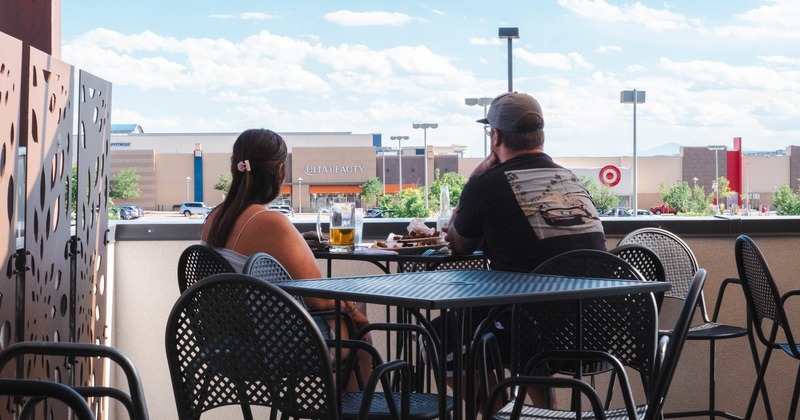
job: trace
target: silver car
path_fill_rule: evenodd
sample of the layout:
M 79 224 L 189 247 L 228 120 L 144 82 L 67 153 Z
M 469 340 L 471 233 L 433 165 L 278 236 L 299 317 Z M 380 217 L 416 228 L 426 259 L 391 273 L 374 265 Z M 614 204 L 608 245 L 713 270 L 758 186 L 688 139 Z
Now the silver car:
M 183 202 L 179 210 L 184 216 L 189 217 L 193 215 L 201 215 L 206 216 L 213 208 L 208 206 L 201 202 Z

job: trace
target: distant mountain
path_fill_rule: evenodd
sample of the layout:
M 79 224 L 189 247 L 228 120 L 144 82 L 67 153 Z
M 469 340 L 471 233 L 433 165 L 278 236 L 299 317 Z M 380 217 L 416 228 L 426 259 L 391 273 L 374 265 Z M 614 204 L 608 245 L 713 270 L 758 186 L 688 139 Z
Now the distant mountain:
M 672 143 L 668 143 L 655 148 L 650 149 L 639 152 L 638 153 L 639 156 L 672 156 L 679 155 L 681 146 L 680 144 L 673 142 Z

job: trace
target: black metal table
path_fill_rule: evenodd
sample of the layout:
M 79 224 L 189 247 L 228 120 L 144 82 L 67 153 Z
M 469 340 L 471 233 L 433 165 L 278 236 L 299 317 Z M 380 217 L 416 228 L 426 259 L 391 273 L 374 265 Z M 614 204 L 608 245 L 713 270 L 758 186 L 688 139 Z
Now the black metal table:
M 394 254 L 372 253 L 375 251 L 367 251 L 357 250 L 353 253 L 333 253 L 326 251 L 314 251 L 315 259 L 324 259 L 327 263 L 327 276 L 332 277 L 332 260 L 357 261 L 365 261 L 373 264 L 387 274 L 391 274 L 391 263 L 397 263 L 396 272 L 417 271 L 431 271 L 444 264 L 449 268 L 468 269 L 488 269 L 488 262 L 481 251 L 466 255 L 455 255 L 440 253 L 435 253 L 427 255 L 419 254 Z M 412 270 L 408 269 L 409 264 L 419 265 Z
M 484 270 L 451 270 L 334 278 L 285 282 L 279 285 L 293 295 L 349 300 L 393 306 L 439 310 L 446 316 L 448 311 L 454 311 L 458 319 L 464 319 L 465 310 L 478 307 L 565 300 L 578 300 L 618 295 L 663 292 L 670 289 L 669 283 L 553 276 Z M 443 378 L 446 374 L 447 340 L 442 340 L 439 355 Z M 454 375 L 461 373 L 460 351 L 455 351 Z M 453 382 L 455 399 L 460 402 L 460 382 L 457 375 Z M 455 405 L 454 418 L 459 419 L 464 418 L 460 403 Z M 441 417 L 446 418 L 444 411 L 444 396 L 446 390 L 438 390 L 442 394 Z M 457 343 L 463 342 L 463 336 L 459 336 Z M 457 332 L 463 335 L 463 327 Z

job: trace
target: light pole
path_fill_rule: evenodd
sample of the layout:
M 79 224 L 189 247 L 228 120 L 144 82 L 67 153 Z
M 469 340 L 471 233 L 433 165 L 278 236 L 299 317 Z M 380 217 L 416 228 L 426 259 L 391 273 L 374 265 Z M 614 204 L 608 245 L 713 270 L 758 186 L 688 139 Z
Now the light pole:
M 429 209 L 428 190 L 428 160 L 427 137 L 427 128 L 434 129 L 438 128 L 438 123 L 412 123 L 412 127 L 415 129 L 423 129 L 424 135 L 424 191 L 425 207 L 427 211 Z
M 694 183 L 694 187 L 696 190 L 698 178 L 696 177 L 693 178 Z
M 402 178 L 402 140 L 408 140 L 410 136 L 391 136 L 389 139 L 398 141 L 398 153 L 399 167 L 398 171 L 399 175 L 399 188 L 398 192 L 402 192 L 403 187 Z
M 749 201 L 750 197 L 749 182 L 749 170 L 750 162 L 746 162 L 746 172 L 745 197 L 745 201 L 746 215 L 750 216 L 750 208 Z
M 302 211 L 302 181 L 303 181 L 302 177 L 298 177 L 298 214 L 303 212 Z
M 718 213 L 719 207 L 719 194 L 718 190 L 719 186 L 719 174 L 718 155 L 718 151 L 723 151 L 728 148 L 724 145 L 707 145 L 708 150 L 714 151 L 715 157 L 715 178 L 714 183 L 711 184 L 714 189 L 715 194 L 714 201 L 717 210 L 716 213 Z
M 191 177 L 186 176 L 187 194 L 187 200 L 185 201 L 191 201 Z
M 499 39 L 507 39 L 508 41 L 508 92 L 513 92 L 512 73 L 512 39 L 519 39 L 519 31 L 517 27 L 505 27 L 507 28 L 500 27 L 498 33 Z
M 469 106 L 473 106 L 477 105 L 479 106 L 483 106 L 484 114 L 484 120 L 487 116 L 487 106 L 491 104 L 492 98 L 484 97 L 480 98 L 465 98 L 465 104 Z M 487 139 L 488 137 L 485 128 L 487 124 L 484 124 L 484 153 L 485 157 L 488 156 L 488 143 Z
M 620 92 L 620 103 L 633 103 L 633 177 L 632 200 L 634 211 L 634 217 L 636 217 L 638 212 L 637 181 L 637 152 L 636 129 L 636 115 L 637 103 L 645 103 L 645 91 L 639 91 L 635 90 L 625 90 Z

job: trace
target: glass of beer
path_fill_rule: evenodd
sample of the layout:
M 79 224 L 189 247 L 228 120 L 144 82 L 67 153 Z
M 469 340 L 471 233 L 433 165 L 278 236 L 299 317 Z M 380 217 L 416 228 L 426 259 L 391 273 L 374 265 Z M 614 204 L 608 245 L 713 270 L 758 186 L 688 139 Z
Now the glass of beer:
M 317 225 L 318 236 L 322 239 L 322 213 L 329 213 L 330 217 L 329 228 L 329 244 L 330 252 L 335 253 L 353 253 L 355 245 L 355 203 L 351 202 L 343 202 L 341 203 L 334 203 L 328 208 L 323 207 L 318 210 Z

